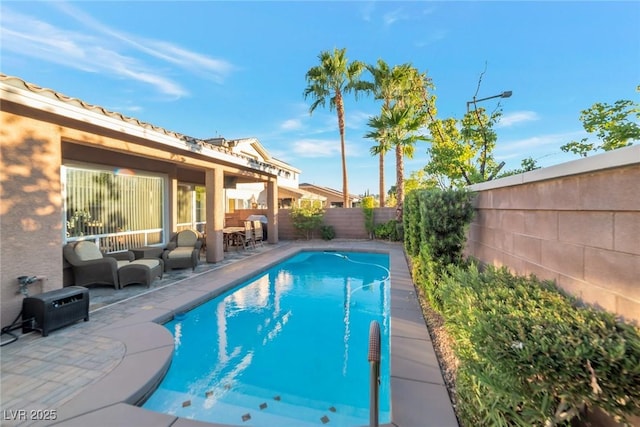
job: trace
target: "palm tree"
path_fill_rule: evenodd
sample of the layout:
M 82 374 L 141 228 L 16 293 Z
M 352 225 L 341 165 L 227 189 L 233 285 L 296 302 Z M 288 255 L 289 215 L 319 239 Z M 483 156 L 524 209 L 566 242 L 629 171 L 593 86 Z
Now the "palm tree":
M 398 217 L 402 215 L 402 205 L 404 198 L 404 156 L 412 157 L 416 140 L 424 140 L 424 137 L 414 135 L 421 127 L 425 125 L 428 117 L 425 112 L 427 106 L 432 105 L 432 96 L 427 92 L 432 86 L 431 80 L 427 78 L 426 73 L 421 73 L 410 64 L 403 64 L 390 69 L 384 61 L 378 60 L 376 66 L 367 67 L 374 78 L 374 83 L 369 83 L 369 90 L 375 94 L 376 99 L 383 100 L 382 112 L 380 116 L 371 120 L 369 125 L 375 130 L 365 136 L 375 139 L 379 142 L 378 146 L 371 149 L 374 154 L 383 154 L 391 147 L 395 147 L 396 167 L 396 186 Z M 405 137 L 398 137 L 402 127 L 404 127 Z M 381 194 L 385 193 L 382 186 Z M 383 186 L 383 177 L 380 184 Z
M 343 207 L 351 207 L 348 189 L 345 142 L 345 127 L 344 94 L 354 91 L 357 99 L 358 92 L 366 89 L 364 83 L 359 80 L 359 76 L 365 68 L 365 64 L 359 61 L 349 62 L 346 56 L 346 49 L 340 49 L 334 48 L 333 52 L 323 51 L 319 54 L 320 65 L 312 67 L 306 74 L 307 87 L 304 91 L 305 100 L 310 97 L 314 100 L 309 109 L 310 115 L 319 106 L 325 106 L 328 101 L 330 111 L 336 110 L 340 135 L 343 183 Z
M 396 208 L 398 216 L 397 219 L 401 219 L 402 215 L 404 196 L 404 155 L 412 159 L 415 149 L 415 143 L 420 140 L 426 140 L 426 137 L 418 132 L 424 124 L 424 116 L 417 111 L 412 105 L 403 105 L 396 103 L 391 109 L 383 109 L 380 115 L 374 117 L 369 120 L 369 126 L 373 128 L 375 136 L 386 140 L 389 146 L 395 147 L 396 159 L 396 193 L 397 203 Z
M 382 109 L 390 109 L 392 105 L 400 97 L 405 83 L 404 83 L 409 65 L 407 64 L 390 68 L 388 64 L 380 58 L 375 65 L 368 65 L 367 69 L 373 77 L 373 82 L 367 83 L 367 89 L 374 94 L 375 99 L 383 101 Z M 376 136 L 376 131 L 367 134 L 365 137 L 374 139 L 378 142 L 378 146 L 373 146 L 370 150 L 373 155 L 379 155 L 379 184 L 380 206 L 385 207 L 384 161 L 384 157 L 391 147 L 380 134 Z
M 386 128 L 378 123 L 379 116 L 371 117 L 368 122 L 368 126 L 373 129 L 373 130 L 365 134 L 364 137 L 372 139 L 376 141 L 377 145 L 370 147 L 370 153 L 375 156 L 375 155 L 379 155 L 379 199 L 380 207 L 385 207 L 386 199 L 385 191 L 384 168 L 385 163 L 384 158 L 387 152 L 393 148 L 387 135 Z

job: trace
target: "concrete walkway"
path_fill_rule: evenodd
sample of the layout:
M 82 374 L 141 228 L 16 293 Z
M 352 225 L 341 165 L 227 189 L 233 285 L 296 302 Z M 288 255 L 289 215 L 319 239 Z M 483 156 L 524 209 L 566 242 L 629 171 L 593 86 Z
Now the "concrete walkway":
M 439 427 L 458 426 L 415 292 L 401 245 L 374 241 L 318 241 L 281 243 L 275 246 L 266 245 L 249 256 L 244 253 L 229 257 L 223 264 L 203 264 L 193 273 L 189 270 L 179 270 L 156 283 L 151 290 L 131 288 L 128 292 L 117 296 L 103 288 L 92 288 L 90 322 L 79 322 L 43 337 L 36 333 L 25 334 L 16 342 L 0 348 L 1 366 L 1 417 L 3 426 L 148 426 L 203 427 L 223 424 L 209 424 L 145 410 L 134 405 L 143 401 L 159 382 L 170 365 L 173 349 L 173 337 L 161 324 L 180 312 L 199 304 L 302 250 L 348 250 L 385 252 L 390 254 L 391 286 L 391 374 L 392 426 L 407 427 Z M 252 425 L 239 419 L 237 425 Z M 112 300 L 124 298 L 119 303 Z

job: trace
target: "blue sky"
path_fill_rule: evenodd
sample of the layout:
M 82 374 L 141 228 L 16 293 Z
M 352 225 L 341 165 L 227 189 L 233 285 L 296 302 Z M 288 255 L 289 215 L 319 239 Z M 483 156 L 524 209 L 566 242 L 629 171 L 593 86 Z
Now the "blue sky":
M 513 97 L 501 101 L 504 116 L 497 127 L 498 145 L 494 155 L 510 169 L 519 167 L 521 159 L 531 156 L 543 167 L 577 158 L 560 151 L 560 145 L 587 136 L 579 119 L 580 111 L 598 102 L 640 98 L 635 89 L 640 80 L 640 2 L 367 2 L 228 2 L 206 1 L 182 2 L 150 1 L 128 2 L 36 2 L 3 0 L 0 4 L 1 35 L 0 72 L 192 137 L 258 138 L 272 155 L 302 170 L 301 181 L 342 189 L 338 130 L 335 113 L 321 108 L 309 115 L 310 102 L 303 98 L 306 71 L 317 64 L 320 51 L 346 47 L 348 58 L 373 63 L 380 57 L 391 65 L 409 62 L 433 78 L 439 118 L 462 117 L 477 88 L 479 75 L 486 70 L 477 98 L 513 91 Z M 365 138 L 367 118 L 379 112 L 379 106 L 372 98 L 346 98 L 347 162 L 351 193 L 378 192 L 378 161 L 368 153 L 373 142 Z M 428 144 L 417 145 L 414 159 L 405 161 L 407 174 L 426 165 Z M 393 155 L 387 155 L 386 186 L 394 184 L 395 175 Z M 483 102 L 484 108 L 493 109 L 497 100 Z

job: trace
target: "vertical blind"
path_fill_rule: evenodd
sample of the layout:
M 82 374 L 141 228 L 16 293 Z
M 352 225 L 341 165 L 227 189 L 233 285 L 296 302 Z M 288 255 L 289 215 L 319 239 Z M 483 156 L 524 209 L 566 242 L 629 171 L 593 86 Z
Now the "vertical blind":
M 83 236 L 97 236 L 102 250 L 107 251 L 123 250 L 132 247 L 162 242 L 164 181 L 162 177 L 135 174 L 131 171 L 107 171 L 65 167 L 66 188 L 65 212 L 66 216 L 66 236 L 71 239 Z
M 204 231 L 204 224 L 206 224 L 206 190 L 204 186 L 182 184 L 178 186 L 178 210 L 177 227 L 178 231 L 185 229 L 193 229 L 202 232 Z

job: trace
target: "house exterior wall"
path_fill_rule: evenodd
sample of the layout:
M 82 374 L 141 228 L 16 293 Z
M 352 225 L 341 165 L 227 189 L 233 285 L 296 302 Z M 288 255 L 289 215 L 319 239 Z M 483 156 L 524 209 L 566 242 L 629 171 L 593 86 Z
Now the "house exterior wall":
M 640 324 L 640 145 L 600 155 L 559 166 L 553 171 L 533 171 L 518 183 L 516 177 L 506 178 L 501 186 L 500 180 L 489 186 L 481 184 L 470 188 L 477 192 L 476 202 L 477 214 L 469 229 L 466 253 L 488 264 L 507 267 L 513 272 L 520 275 L 535 274 L 538 278 L 551 280 L 576 297 Z M 543 174 L 542 179 L 534 179 Z
M 1 325 L 8 326 L 19 314 L 23 298 L 19 291 L 17 277 L 22 276 L 37 276 L 42 279 L 27 287 L 31 295 L 62 287 L 62 205 L 60 172 L 61 158 L 60 129 L 53 124 L 3 111 L 0 115 L 0 241 L 0 258 L 2 265 L 0 274 Z
M 0 325 L 7 326 L 19 315 L 22 303 L 17 276 L 36 276 L 43 279 L 28 287 L 31 295 L 60 288 L 70 283 L 68 269 L 65 278 L 62 248 L 65 240 L 63 226 L 65 220 L 63 210 L 61 166 L 69 162 L 119 168 L 126 167 L 161 173 L 168 178 L 166 234 L 176 229 L 177 185 L 180 177 L 199 180 L 205 185 L 205 173 L 215 172 L 216 178 L 207 189 L 207 199 L 219 206 L 223 205 L 222 188 L 224 176 L 240 177 L 245 181 L 267 181 L 275 179 L 274 173 L 254 168 L 244 159 L 181 139 L 167 131 L 142 126 L 134 120 L 120 120 L 118 115 L 103 113 L 79 106 L 79 101 L 64 102 L 53 96 L 42 96 L 37 93 L 0 82 L 0 207 Z M 221 242 L 224 208 L 218 213 L 220 228 L 207 233 L 208 247 L 221 249 L 207 252 L 208 262 L 219 262 L 223 257 Z M 206 215 L 216 223 L 215 212 L 212 208 Z M 277 232 L 268 238 L 277 241 Z M 213 241 L 219 233 L 220 245 Z M 261 164 L 266 169 L 273 169 L 269 164 Z

